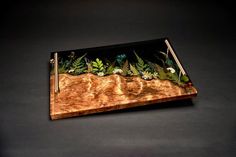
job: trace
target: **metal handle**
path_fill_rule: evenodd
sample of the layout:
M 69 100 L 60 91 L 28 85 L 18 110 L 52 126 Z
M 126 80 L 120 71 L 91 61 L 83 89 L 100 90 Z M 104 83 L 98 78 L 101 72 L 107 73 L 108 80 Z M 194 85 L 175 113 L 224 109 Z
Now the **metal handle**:
M 55 93 L 58 93 L 59 91 L 59 83 L 58 68 L 58 53 L 54 53 L 54 78 L 55 76 L 54 81 Z
M 169 42 L 166 38 L 165 42 L 167 46 L 170 51 L 170 52 L 172 55 L 180 70 L 183 75 L 186 75 L 186 73 L 180 62 L 177 57 Z

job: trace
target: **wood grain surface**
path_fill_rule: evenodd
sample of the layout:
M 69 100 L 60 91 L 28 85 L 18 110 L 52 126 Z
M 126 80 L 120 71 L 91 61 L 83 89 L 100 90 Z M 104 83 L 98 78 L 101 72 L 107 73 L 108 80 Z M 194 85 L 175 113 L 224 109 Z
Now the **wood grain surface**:
M 145 80 L 139 77 L 124 77 L 120 75 L 115 74 L 103 77 L 98 76 L 90 73 L 86 73 L 78 76 L 74 76 L 67 74 L 59 74 L 59 84 L 60 92 L 55 94 L 54 89 L 54 75 L 51 75 L 50 80 L 50 111 L 51 119 L 57 119 L 70 117 L 84 115 L 94 113 L 114 110 L 127 108 L 161 102 L 181 99 L 193 97 L 197 94 L 197 90 L 192 86 L 181 87 L 175 84 L 168 80 L 152 79 L 154 80 Z

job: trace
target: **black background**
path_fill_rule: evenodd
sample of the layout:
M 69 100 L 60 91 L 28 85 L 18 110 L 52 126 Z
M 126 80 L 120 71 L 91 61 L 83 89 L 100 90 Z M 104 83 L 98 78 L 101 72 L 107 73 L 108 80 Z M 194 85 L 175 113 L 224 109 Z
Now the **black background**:
M 17 2 L 10 1 L 1 4 L 0 67 L 0 156 L 6 157 L 19 156 L 51 156 L 143 156 L 184 156 L 188 157 L 223 156 L 236 156 L 236 114 L 235 95 L 236 85 L 235 37 L 233 7 L 229 0 L 218 3 L 214 1 L 208 2 L 196 1 L 196 2 L 168 0 L 164 1 L 70 1 L 65 1 Z M 170 103 L 166 103 L 113 112 L 53 121 L 49 120 L 49 91 L 48 62 L 51 51 L 64 50 L 98 46 L 152 39 L 169 37 L 192 80 L 199 91 L 199 96 L 192 101 L 181 101 Z

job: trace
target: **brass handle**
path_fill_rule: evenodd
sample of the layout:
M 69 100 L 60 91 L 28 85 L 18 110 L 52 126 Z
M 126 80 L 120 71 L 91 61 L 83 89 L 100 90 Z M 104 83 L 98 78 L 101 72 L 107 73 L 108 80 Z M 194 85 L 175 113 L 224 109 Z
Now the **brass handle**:
M 58 68 L 58 53 L 54 53 L 54 77 L 55 77 L 54 81 L 55 93 L 58 93 L 59 91 L 59 83 Z
M 180 62 L 177 57 L 169 42 L 166 38 L 165 42 L 167 46 L 170 51 L 170 52 L 172 55 L 180 70 L 182 74 L 182 75 L 186 75 L 186 73 Z

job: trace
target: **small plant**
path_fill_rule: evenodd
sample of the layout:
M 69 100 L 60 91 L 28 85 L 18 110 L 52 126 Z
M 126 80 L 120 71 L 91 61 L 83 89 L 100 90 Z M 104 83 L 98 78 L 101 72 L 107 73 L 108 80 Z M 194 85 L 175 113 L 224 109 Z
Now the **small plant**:
M 121 54 L 116 56 L 116 61 L 121 68 L 124 63 L 127 57 L 125 54 Z
M 156 64 L 149 61 L 147 61 L 148 67 L 149 65 L 150 72 L 154 73 L 154 72 L 158 73 L 158 71 L 156 67 Z
M 141 59 L 135 51 L 134 52 L 134 53 L 138 62 L 139 63 L 136 63 L 137 70 L 143 72 L 141 71 L 146 71 L 148 67 L 148 65 L 144 63 L 144 60 L 143 62 L 142 57 Z
M 97 75 L 100 76 L 104 76 L 105 75 L 104 72 L 98 72 Z
M 114 67 L 113 74 L 122 74 L 123 72 L 123 70 L 119 68 L 116 67 L 115 69 Z
M 166 68 L 165 60 L 164 60 L 161 58 L 159 58 L 161 57 L 156 54 L 154 54 L 154 56 L 157 60 L 159 65 L 160 65 L 164 68 Z M 161 52 L 160 54 L 162 54 Z
M 62 66 L 58 68 L 58 73 L 62 74 L 67 72 L 67 71 L 64 66 Z
M 86 63 L 87 67 L 87 70 L 84 71 L 88 73 L 92 72 L 92 68 L 93 70 L 92 65 L 88 58 L 85 57 L 84 59 Z
M 155 72 L 152 74 L 154 79 L 155 79 L 159 78 L 159 74 L 156 72 Z
M 108 64 L 108 68 L 106 70 L 106 74 L 108 74 L 108 75 L 113 73 L 113 72 L 115 68 L 115 61 L 109 65 Z
M 61 58 L 58 65 L 58 73 L 66 73 L 68 69 L 68 60 L 63 60 L 65 59 Z
M 189 82 L 189 79 L 187 75 L 182 75 L 180 79 L 181 81 L 185 83 Z
M 133 73 L 131 74 L 135 76 L 139 75 L 139 73 L 137 69 L 135 68 L 136 67 L 131 64 L 130 65 L 130 71 Z
M 166 73 L 164 68 L 163 68 L 157 64 L 156 63 L 156 68 L 158 72 L 159 76 L 159 78 L 163 80 L 166 79 L 167 79 L 167 73 Z
M 163 57 L 164 55 L 164 60 L 162 60 L 163 64 L 163 67 L 168 69 L 169 68 L 173 68 L 176 72 L 177 74 L 179 71 L 179 69 L 176 63 L 174 62 L 173 61 L 173 60 L 169 58 L 168 53 L 169 55 L 169 49 L 167 49 L 167 53 L 161 51 L 158 53 L 162 54 Z
M 142 72 L 142 78 L 146 80 L 151 80 L 153 77 L 152 73 L 147 71 L 143 71 L 145 72 Z
M 122 73 L 120 73 L 124 76 L 126 76 L 128 74 L 129 66 L 128 60 L 126 60 L 123 65 L 122 68 Z
M 104 72 L 105 68 L 104 70 L 104 66 L 102 62 L 99 58 L 95 58 L 97 59 L 94 61 L 92 61 L 92 72 L 98 74 L 100 72 Z
M 86 64 L 85 63 L 84 58 L 86 55 L 85 53 L 83 56 L 79 57 L 76 59 L 75 60 L 72 64 L 70 71 L 72 74 L 76 74 L 77 75 L 83 73 L 84 73 L 87 68 Z
M 179 78 L 177 74 L 178 73 L 174 73 L 168 72 L 167 74 L 167 78 L 165 78 L 175 83 L 180 84 L 182 83 L 179 81 Z

